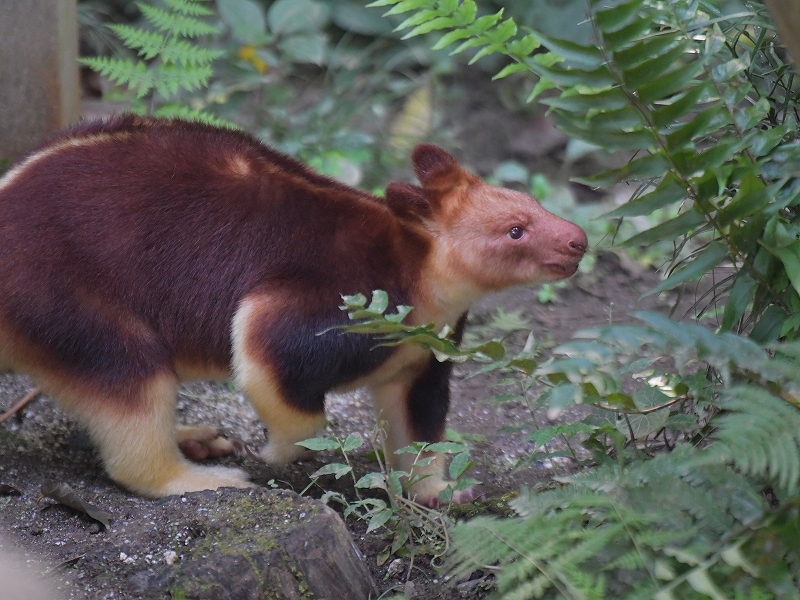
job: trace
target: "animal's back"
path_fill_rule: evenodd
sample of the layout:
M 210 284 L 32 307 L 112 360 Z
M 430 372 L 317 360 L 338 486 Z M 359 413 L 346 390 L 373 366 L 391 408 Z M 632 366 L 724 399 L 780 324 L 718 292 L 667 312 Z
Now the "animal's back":
M 245 134 L 181 122 L 156 121 L 130 116 L 77 128 L 60 135 L 12 169 L 0 186 L 0 238 L 7 250 L 0 255 L 0 328 L 25 331 L 34 342 L 50 345 L 58 360 L 76 360 L 76 350 L 87 362 L 95 359 L 98 331 L 81 331 L 90 312 L 112 324 L 122 321 L 176 361 L 212 363 L 222 368 L 230 361 L 230 326 L 238 302 L 254 289 L 275 286 L 302 294 L 310 290 L 308 312 L 336 317 L 339 294 L 385 287 L 400 291 L 391 276 L 407 277 L 393 258 L 395 226 L 387 210 L 373 198 L 312 172 L 292 159 L 269 150 Z M 342 277 L 344 265 L 351 265 L 349 277 Z
M 175 427 L 174 401 L 181 377 L 232 375 L 270 431 L 260 456 L 276 466 L 298 457 L 297 442 L 314 435 L 324 422 L 324 393 L 350 384 L 369 387 L 380 419 L 386 422 L 387 458 L 395 467 L 414 474 L 410 495 L 435 506 L 444 487 L 442 456 L 435 455 L 423 466 L 413 465 L 411 455 L 395 456 L 394 451 L 416 441 L 441 441 L 449 402 L 449 363 L 438 362 L 430 351 L 408 346 L 375 348 L 375 339 L 328 329 L 348 319 L 339 309 L 339 294 L 385 289 L 394 303 L 414 305 L 411 321 L 459 328 L 471 303 L 488 293 L 513 285 L 559 280 L 574 273 L 587 245 L 583 230 L 547 212 L 527 195 L 490 186 L 461 167 L 453 156 L 436 146 L 421 144 L 412 153 L 412 165 L 421 185 L 390 183 L 383 200 L 337 183 L 239 133 L 193 124 L 126 117 L 82 126 L 58 136 L 15 166 L 0 182 L 0 362 L 31 374 L 88 428 L 110 476 L 129 488 L 152 497 L 247 483 L 243 471 L 219 467 L 201 467 L 185 461 L 178 448 L 195 458 L 219 450 L 213 429 Z M 454 492 L 453 501 L 469 500 L 472 491 Z

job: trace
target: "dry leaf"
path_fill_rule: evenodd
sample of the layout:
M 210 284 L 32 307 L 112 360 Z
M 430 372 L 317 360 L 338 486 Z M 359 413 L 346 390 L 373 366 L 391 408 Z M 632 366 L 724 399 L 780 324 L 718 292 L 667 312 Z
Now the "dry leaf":
M 76 492 L 68 485 L 64 483 L 46 482 L 42 484 L 41 491 L 42 495 L 80 512 L 82 512 L 101 523 L 108 529 L 109 523 L 110 514 L 80 499 Z

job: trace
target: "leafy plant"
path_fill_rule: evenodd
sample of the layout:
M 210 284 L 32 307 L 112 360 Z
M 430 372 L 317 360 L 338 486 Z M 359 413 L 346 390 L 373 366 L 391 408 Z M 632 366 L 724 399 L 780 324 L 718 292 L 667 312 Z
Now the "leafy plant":
M 271 68 L 279 68 L 284 65 L 298 63 L 324 64 L 328 57 L 328 40 L 324 30 L 330 19 L 330 9 L 328 5 L 314 0 L 277 0 L 271 3 L 266 11 L 257 3 L 250 0 L 218 0 L 217 4 L 220 14 L 236 43 L 241 45 L 238 51 L 239 57 L 249 62 L 262 73 Z
M 411 472 L 389 469 L 382 459 L 385 447 L 385 436 L 379 427 L 371 440 L 375 456 L 378 462 L 378 471 L 367 473 L 356 479 L 350 459 L 350 454 L 364 445 L 363 437 L 354 432 L 343 440 L 336 438 L 310 438 L 297 444 L 314 451 L 336 451 L 343 456 L 345 463 L 328 463 L 310 475 L 311 481 L 302 494 L 314 485 L 318 485 L 321 478 L 331 475 L 338 479 L 349 474 L 353 479 L 354 500 L 339 492 L 326 489 L 320 499 L 325 503 L 335 502 L 342 506 L 344 517 L 354 517 L 367 523 L 367 533 L 384 528 L 390 532 L 391 541 L 378 556 L 378 565 L 383 564 L 393 555 L 407 555 L 411 557 L 409 573 L 417 555 L 429 555 L 435 558 L 441 557 L 449 548 L 452 524 L 446 514 L 419 505 L 403 496 L 404 489 L 420 480 L 413 474 L 414 469 L 426 467 L 432 459 L 426 456 L 430 451 L 454 455 L 449 471 L 450 478 L 456 482 L 455 488 L 450 486 L 440 494 L 446 506 L 452 499 L 452 492 L 475 485 L 476 481 L 463 475 L 474 465 L 469 459 L 468 449 L 463 443 L 447 441 L 434 444 L 417 443 L 395 451 L 399 454 L 408 453 L 415 455 Z M 380 490 L 384 498 L 362 495 L 363 490 Z
M 800 399 L 796 398 L 798 343 L 775 344 L 766 350 L 734 334 L 712 334 L 700 326 L 676 323 L 659 315 L 641 313 L 644 326 L 607 326 L 579 333 L 576 340 L 555 350 L 561 357 L 524 374 L 549 386 L 546 405 L 552 416 L 574 402 L 594 404 L 609 415 L 605 419 L 594 413 L 582 423 L 539 430 L 532 437 L 542 443 L 561 433 L 584 435 L 583 454 L 598 466 L 574 475 L 555 478 L 563 486 L 536 494 L 528 492 L 512 503 L 520 518 L 504 521 L 482 518 L 457 526 L 451 566 L 457 576 L 492 563 L 505 565 L 498 575 L 498 597 L 632 598 L 755 597 L 799 598 L 800 559 L 795 542 L 800 504 Z M 633 394 L 620 388 L 626 374 L 636 384 Z M 675 364 L 661 366 L 665 356 L 675 356 Z
M 724 331 L 746 331 L 759 342 L 792 337 L 798 326 L 796 206 L 798 202 L 796 123 L 792 68 L 782 60 L 762 7 L 748 4 L 748 11 L 727 17 L 705 2 L 630 0 L 607 4 L 590 0 L 586 6 L 592 37 L 585 41 L 531 32 L 518 38 L 516 24 L 500 12 L 479 16 L 473 1 L 380 0 L 372 5 L 392 6 L 390 13 L 414 12 L 401 26 L 412 34 L 447 29 L 437 46 L 461 42 L 454 52 L 476 48 L 472 61 L 496 52 L 510 59 L 497 78 L 525 72 L 539 78 L 530 99 L 557 87 L 541 100 L 556 114 L 560 127 L 575 138 L 632 156 L 626 165 L 587 180 L 597 186 L 632 180 L 640 186 L 632 199 L 611 213 L 611 218 L 625 218 L 677 206 L 668 220 L 626 241 L 630 246 L 677 239 L 670 276 L 654 291 L 666 290 L 700 277 L 726 261 L 734 275 L 714 283 L 711 304 L 727 292 L 719 333 L 643 313 L 644 326 L 597 328 L 555 351 L 561 356 L 540 365 L 532 356 L 513 363 L 504 358 L 482 368 L 519 371 L 521 394 L 553 417 L 575 403 L 592 404 L 598 409 L 582 422 L 542 429 L 529 436 L 538 448 L 561 436 L 576 463 L 597 466 L 557 480 L 562 486 L 539 494 L 527 493 L 513 504 L 520 518 L 510 520 L 476 519 L 456 527 L 451 569 L 459 577 L 475 569 L 497 568 L 498 597 L 625 598 L 800 598 L 800 558 L 796 546 L 800 472 L 800 401 L 797 397 L 798 351 L 793 341 L 764 347 Z
M 800 511 L 800 378 L 798 341 L 761 346 L 745 337 L 729 333 L 712 333 L 698 325 L 677 323 L 656 313 L 637 313 L 643 325 L 598 327 L 578 333 L 574 340 L 555 349 L 555 358 L 537 361 L 530 343 L 520 354 L 491 361 L 484 353 L 461 349 L 456 359 L 473 358 L 482 364 L 477 372 L 499 371 L 516 374 L 522 392 L 554 419 L 569 406 L 586 403 L 599 409 L 580 422 L 541 428 L 526 437 L 539 449 L 559 437 L 567 448 L 545 456 L 569 456 L 579 466 L 594 466 L 572 475 L 555 477 L 560 487 L 537 493 L 527 489 L 511 505 L 520 517 L 513 519 L 478 518 L 455 526 L 448 568 L 456 580 L 476 569 L 496 571 L 499 598 L 800 598 L 800 554 L 796 543 Z M 429 326 L 398 332 L 395 320 L 372 316 L 348 329 L 388 335 L 391 342 L 436 346 L 442 335 Z
M 190 41 L 195 38 L 217 34 L 217 28 L 202 18 L 214 16 L 214 11 L 204 6 L 201 0 L 164 0 L 165 9 L 144 3 L 136 3 L 150 27 L 141 28 L 126 24 L 113 24 L 106 26 L 130 49 L 135 50 L 139 58 L 96 57 L 82 58 L 81 62 L 119 85 L 126 85 L 134 94 L 132 109 L 137 112 L 151 112 L 157 116 L 187 118 L 220 125 L 227 124 L 210 114 L 178 102 L 181 90 L 191 92 L 206 87 L 213 72 L 211 64 L 223 55 L 222 51 L 202 46 Z M 149 97 L 149 106 L 145 101 Z
M 629 247 L 675 239 L 670 275 L 654 292 L 667 290 L 700 277 L 724 263 L 732 265 L 734 273 L 717 281 L 702 310 L 726 296 L 720 326 L 725 330 L 747 331 L 762 341 L 793 335 L 799 326 L 800 288 L 796 207 L 800 190 L 795 183 L 800 151 L 796 138 L 797 97 L 793 86 L 794 70 L 776 50 L 774 32 L 761 5 L 751 4 L 747 10 L 726 17 L 712 3 L 680 1 L 666 3 L 632 0 L 608 5 L 590 0 L 587 5 L 592 40 L 579 42 L 532 32 L 520 37 L 514 20 L 501 18 L 503 11 L 478 17 L 474 1 L 379 0 L 370 6 L 392 6 L 387 15 L 417 10 L 400 25 L 411 36 L 434 30 L 447 30 L 435 47 L 461 42 L 453 52 L 476 48 L 471 62 L 494 52 L 512 59 L 494 78 L 525 72 L 539 78 L 530 99 L 556 87 L 560 93 L 541 99 L 558 118 L 559 126 L 571 136 L 609 150 L 630 152 L 632 159 L 622 167 L 584 180 L 592 185 L 606 186 L 625 181 L 639 184 L 633 198 L 608 215 L 613 218 L 634 217 L 672 206 L 679 208 L 670 219 L 625 241 Z
M 356 0 L 217 0 L 214 5 L 203 5 L 200 0 L 163 2 L 142 3 L 154 10 L 170 14 L 182 24 L 192 21 L 203 28 L 199 37 L 192 31 L 180 31 L 175 40 L 195 48 L 188 56 L 197 58 L 200 49 L 219 58 L 212 63 L 172 62 L 172 47 L 162 55 L 152 55 L 152 35 L 161 35 L 169 45 L 172 33 L 157 28 L 169 24 L 164 15 L 145 15 L 137 23 L 112 26 L 113 31 L 99 25 L 103 20 L 136 18 L 136 9 L 114 12 L 97 3 L 81 11 L 82 37 L 92 40 L 96 51 L 115 56 L 89 59 L 85 62 L 133 92 L 121 98 L 139 112 L 155 112 L 159 115 L 197 117 L 198 110 L 209 121 L 215 118 L 241 125 L 277 149 L 298 157 L 318 170 L 349 183 L 380 191 L 389 170 L 405 163 L 411 145 L 436 132 L 435 77 L 452 69 L 453 60 L 444 52 L 430 50 L 428 39 L 400 40 L 391 23 Z M 135 59 L 125 55 L 118 38 L 140 55 Z M 120 91 L 114 88 L 107 96 L 120 101 Z M 173 89 L 175 80 L 189 88 Z
M 339 309 L 347 311 L 349 318 L 357 323 L 341 327 L 345 332 L 380 335 L 381 345 L 394 346 L 404 343 L 411 343 L 432 351 L 438 359 L 462 362 L 477 356 L 497 360 L 501 359 L 506 352 L 502 344 L 496 341 L 490 341 L 468 349 L 461 349 L 451 338 L 452 330 L 447 326 L 435 333 L 430 326 L 412 326 L 402 323 L 413 307 L 401 305 L 396 307 L 396 313 L 385 314 L 390 305 L 387 292 L 375 289 L 368 306 L 366 297 L 362 294 L 342 296 L 343 304 Z

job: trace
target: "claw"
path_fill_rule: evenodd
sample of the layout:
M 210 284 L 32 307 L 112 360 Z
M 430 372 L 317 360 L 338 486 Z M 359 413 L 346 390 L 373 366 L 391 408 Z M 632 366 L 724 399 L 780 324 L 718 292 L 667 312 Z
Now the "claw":
M 466 489 L 453 492 L 451 503 L 454 504 L 462 504 L 471 502 L 479 497 L 480 495 L 476 489 L 472 487 Z M 437 509 L 443 504 L 438 495 L 428 499 L 425 504 L 428 508 Z
M 182 453 L 191 460 L 199 461 L 209 458 L 214 458 L 234 453 L 235 446 L 217 429 L 206 426 L 198 427 L 184 427 L 178 429 L 178 445 Z

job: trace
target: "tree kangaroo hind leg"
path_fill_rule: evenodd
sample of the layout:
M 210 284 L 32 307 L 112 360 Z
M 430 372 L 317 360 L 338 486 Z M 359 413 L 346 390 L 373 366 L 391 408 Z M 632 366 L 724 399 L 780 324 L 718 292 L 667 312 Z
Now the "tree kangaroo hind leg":
M 268 429 L 268 443 L 260 452 L 261 457 L 272 465 L 281 466 L 298 459 L 307 451 L 295 443 L 314 436 L 321 430 L 324 424 L 324 393 L 314 394 L 295 394 L 306 400 L 302 403 L 287 393 L 285 379 L 280 377 L 278 371 L 265 346 L 269 335 L 267 324 L 274 315 L 275 305 L 267 297 L 251 297 L 243 301 L 233 321 L 233 370 L 236 383 L 244 392 Z
M 445 479 L 445 457 L 438 453 L 425 453 L 423 457 L 431 459 L 429 463 L 423 466 L 415 465 L 416 454 L 411 453 L 395 454 L 396 450 L 417 442 L 434 443 L 443 439 L 449 402 L 449 379 L 452 363 L 441 363 L 431 356 L 424 370 L 413 381 L 395 381 L 371 388 L 379 424 L 385 423 L 387 438 L 386 456 L 389 467 L 410 473 L 412 479 L 417 480 L 407 490 L 409 497 L 419 503 L 435 508 L 440 504 L 439 495 L 451 482 Z M 453 503 L 469 502 L 475 497 L 472 488 L 453 493 Z
M 136 386 L 136 390 L 121 399 L 84 392 L 79 408 L 73 411 L 88 428 L 92 439 L 97 445 L 108 473 L 116 481 L 127 488 L 147 496 L 156 497 L 222 487 L 249 487 L 245 472 L 239 469 L 217 466 L 201 466 L 188 461 L 180 452 L 176 438 L 175 417 L 175 397 L 177 389 L 177 378 L 171 374 L 163 373 L 154 376 Z
M 87 428 L 100 453 L 108 474 L 118 483 L 140 494 L 155 497 L 226 486 L 247 486 L 245 472 L 235 469 L 194 465 L 184 458 L 178 448 L 175 427 L 175 403 L 178 378 L 172 365 L 170 353 L 158 334 L 134 314 L 105 300 L 86 294 L 79 296 L 68 288 L 38 302 L 19 303 L 14 321 L 25 325 L 21 332 L 11 327 L 6 328 L 13 347 L 16 367 L 32 376 Z

